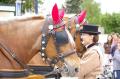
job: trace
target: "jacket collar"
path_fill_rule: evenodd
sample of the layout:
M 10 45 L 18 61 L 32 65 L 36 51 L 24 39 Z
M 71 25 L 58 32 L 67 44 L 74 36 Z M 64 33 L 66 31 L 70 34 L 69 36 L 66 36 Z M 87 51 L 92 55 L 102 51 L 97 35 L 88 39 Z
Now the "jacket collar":
M 95 45 L 95 43 L 93 43 L 86 46 L 87 49 Z

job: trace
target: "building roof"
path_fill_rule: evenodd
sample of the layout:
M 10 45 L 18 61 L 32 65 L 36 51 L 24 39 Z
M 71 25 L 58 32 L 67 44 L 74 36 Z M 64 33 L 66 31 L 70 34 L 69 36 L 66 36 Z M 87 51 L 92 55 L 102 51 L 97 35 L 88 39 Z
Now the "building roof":
M 15 11 L 15 6 L 12 6 L 0 5 L 0 11 Z

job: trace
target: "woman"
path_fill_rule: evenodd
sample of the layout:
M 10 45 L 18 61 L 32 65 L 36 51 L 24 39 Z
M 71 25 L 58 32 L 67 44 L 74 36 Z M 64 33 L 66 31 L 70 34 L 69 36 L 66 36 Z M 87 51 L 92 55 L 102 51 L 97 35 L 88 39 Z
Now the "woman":
M 117 46 L 118 38 L 119 34 L 117 33 L 112 33 L 112 38 L 113 38 L 111 46 L 111 51 L 110 52 L 112 56 L 114 56 L 114 52 L 115 52 Z
M 109 66 L 113 63 L 112 62 L 111 49 L 112 40 L 113 40 L 112 36 L 110 35 L 108 35 L 107 40 L 106 44 L 105 42 L 104 45 L 105 53 L 105 57 L 104 66 Z
M 97 44 L 98 40 L 98 34 L 100 34 L 100 32 L 98 32 L 98 26 L 92 25 L 84 25 L 82 30 L 80 31 L 82 34 L 81 38 L 82 40 L 83 45 L 85 45 L 86 49 L 87 49 L 85 53 L 84 54 L 81 59 L 80 66 L 79 78 L 82 79 L 96 79 L 96 78 L 100 73 L 101 75 L 102 70 L 103 56 L 103 52 L 99 49 L 101 49 L 98 43 Z
M 114 78 L 116 79 L 120 79 L 120 34 L 118 37 L 118 41 L 116 49 L 114 53 L 113 60 L 113 70 Z

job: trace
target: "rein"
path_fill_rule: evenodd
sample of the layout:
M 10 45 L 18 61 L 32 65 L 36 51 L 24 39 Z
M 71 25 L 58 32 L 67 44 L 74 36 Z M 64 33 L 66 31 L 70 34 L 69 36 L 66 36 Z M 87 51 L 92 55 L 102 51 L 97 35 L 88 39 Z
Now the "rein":
M 27 69 L 28 68 L 27 65 L 23 64 L 17 57 L 15 53 L 11 50 L 9 49 L 11 48 L 5 47 L 7 46 L 1 43 L 0 44 L 0 48 L 2 48 L 15 60 L 22 68 Z
M 20 66 L 25 70 L 23 71 L 0 71 L 0 77 L 12 77 L 12 78 L 16 77 L 14 78 L 19 77 L 24 77 L 29 75 L 27 74 L 31 74 L 30 73 L 29 67 L 20 61 L 17 57 L 15 53 L 11 50 L 9 49 L 11 48 L 5 47 L 7 46 L 1 43 L 0 44 L 0 48 L 1 48 L 7 52 Z

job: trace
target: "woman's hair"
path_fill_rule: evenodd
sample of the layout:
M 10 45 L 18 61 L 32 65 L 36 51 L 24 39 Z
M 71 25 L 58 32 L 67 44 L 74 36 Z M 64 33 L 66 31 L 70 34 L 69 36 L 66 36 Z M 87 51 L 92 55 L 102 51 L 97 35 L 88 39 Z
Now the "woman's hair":
M 107 43 L 111 45 L 113 40 L 113 39 L 112 35 L 108 35 L 107 39 L 107 42 Z M 111 40 L 108 39 L 110 36 L 111 38 Z
M 120 33 L 118 36 L 119 40 L 120 38 Z
M 106 54 L 110 54 L 111 44 L 107 42 L 105 44 L 104 42 L 104 46 L 105 52 Z
M 94 35 L 93 40 L 94 43 L 97 43 L 99 39 L 99 36 L 98 35 Z
M 115 35 L 118 37 L 119 35 L 119 33 L 113 33 L 115 32 L 111 33 L 112 38 L 114 34 Z
M 93 34 L 95 35 L 91 34 L 88 34 L 90 35 L 93 35 L 93 39 L 93 43 L 97 43 L 99 39 L 99 35 L 97 34 Z

